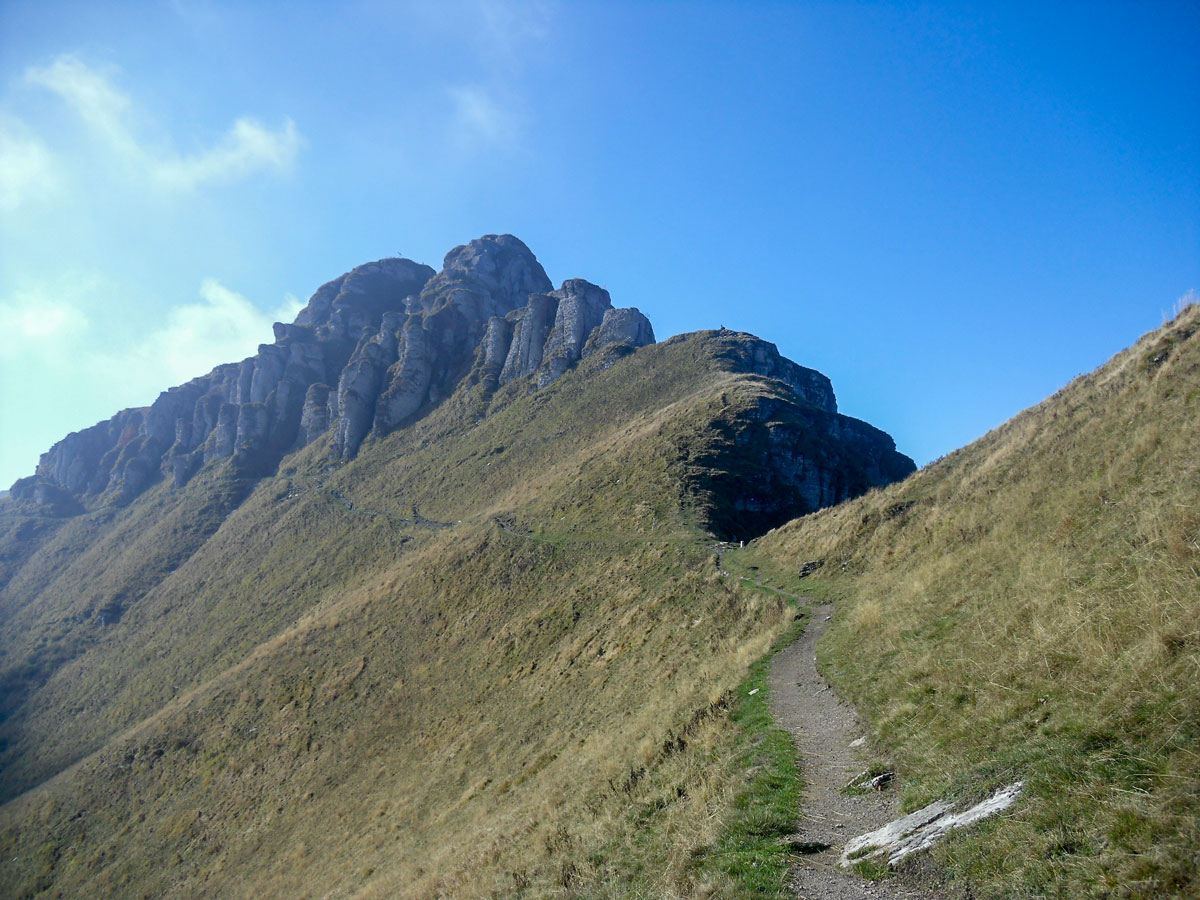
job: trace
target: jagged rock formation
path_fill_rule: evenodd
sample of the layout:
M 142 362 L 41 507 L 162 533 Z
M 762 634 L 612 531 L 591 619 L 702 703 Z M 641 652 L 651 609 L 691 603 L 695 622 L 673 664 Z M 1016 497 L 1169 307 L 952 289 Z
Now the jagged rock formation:
M 110 420 L 66 437 L 43 456 L 35 475 L 13 485 L 13 498 L 68 509 L 72 500 L 89 505 L 128 502 L 163 475 L 180 487 L 207 463 L 230 457 L 240 473 L 257 477 L 271 472 L 286 453 L 330 433 L 333 452 L 342 459 L 354 456 L 365 439 L 404 426 L 449 395 L 475 364 L 481 347 L 480 374 L 496 386 L 537 372 L 536 387 L 544 387 L 578 362 L 586 344 L 643 346 L 654 341 L 649 321 L 636 310 L 613 310 L 607 291 L 575 278 L 556 291 L 531 251 L 512 235 L 488 235 L 448 252 L 440 272 L 408 259 L 386 259 L 360 266 L 319 288 L 292 324 L 276 323 L 274 344 L 261 345 L 256 355 L 164 392 L 149 408 L 122 411 Z
M 638 309 L 615 309 L 607 291 L 583 279 L 567 279 L 556 291 L 532 252 L 512 235 L 488 235 L 448 252 L 440 272 L 405 258 L 367 263 L 320 287 L 292 324 L 276 323 L 274 343 L 260 346 L 256 355 L 164 392 L 149 408 L 122 411 L 110 420 L 66 437 L 43 456 L 36 474 L 13 485 L 13 498 L 64 514 L 111 503 L 126 503 L 163 476 L 182 487 L 203 465 L 229 458 L 240 475 L 258 477 L 272 473 L 284 455 L 328 435 L 331 454 L 344 460 L 356 455 L 363 442 L 415 422 L 466 381 L 491 391 L 526 378 L 530 390 L 544 389 L 588 356 L 603 349 L 617 349 L 604 364 L 656 340 L 649 320 Z M 800 511 L 814 510 L 907 475 L 914 467 L 881 431 L 839 414 L 827 377 L 783 358 L 771 343 L 723 329 L 703 336 L 716 342 L 716 364 L 783 383 L 788 394 L 712 425 L 737 453 L 720 450 L 690 483 L 716 500 L 717 518 L 707 524 L 718 533 L 758 533 Z

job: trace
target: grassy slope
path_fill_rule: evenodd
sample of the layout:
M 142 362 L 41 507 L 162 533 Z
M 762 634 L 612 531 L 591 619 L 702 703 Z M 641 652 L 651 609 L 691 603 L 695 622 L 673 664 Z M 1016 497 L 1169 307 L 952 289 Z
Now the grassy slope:
M 53 676 L 14 719 L 6 776 L 21 785 L 80 762 L 0 810 L 0 893 L 65 895 L 378 896 L 731 896 L 751 885 L 764 897 L 779 893 L 784 859 L 775 839 L 789 826 L 781 797 L 795 796 L 795 774 L 765 777 L 788 758 L 739 684 L 796 615 L 784 601 L 721 578 L 697 523 L 705 514 L 681 485 L 679 467 L 722 411 L 749 408 L 765 388 L 758 379 L 714 373 L 711 345 L 696 340 L 648 348 L 608 369 L 600 357 L 531 398 L 509 390 L 481 420 L 487 401 L 478 393 L 457 396 L 419 424 L 366 447 L 355 463 L 329 472 L 316 446 L 296 455 L 229 514 L 218 529 Z M 117 518 L 136 516 L 170 502 L 197 502 L 224 481 L 217 471 L 179 496 L 160 488 Z M 148 539 L 131 528 L 111 544 L 115 557 Z M 459 524 L 441 531 L 410 523 L 414 506 L 423 518 Z M 34 553 L 24 571 L 54 566 Z M 66 592 L 71 580 L 60 568 L 56 590 Z
M 0 716 L 7 717 L 60 668 L 104 638 L 105 624 L 118 621 L 125 609 L 169 575 L 205 542 L 248 493 L 250 483 L 209 474 L 186 492 L 157 491 L 132 508 L 103 510 L 70 518 L 6 514 L 0 522 L 0 631 Z M 11 729 L 0 727 L 0 739 L 11 739 Z M 0 754 L 0 768 L 9 769 L 9 757 Z
M 839 597 L 837 618 L 824 646 L 824 666 L 840 690 L 868 713 L 875 733 L 903 773 L 907 808 L 945 794 L 973 796 L 1017 778 L 1028 779 L 1027 796 L 1010 816 L 948 842 L 937 856 L 981 896 L 1195 897 L 1200 890 L 1200 395 L 1200 307 L 1191 306 L 1169 325 L 975 443 L 889 488 L 791 523 L 763 538 L 755 554 L 761 563 L 792 571 L 807 560 L 825 560 L 815 580 Z

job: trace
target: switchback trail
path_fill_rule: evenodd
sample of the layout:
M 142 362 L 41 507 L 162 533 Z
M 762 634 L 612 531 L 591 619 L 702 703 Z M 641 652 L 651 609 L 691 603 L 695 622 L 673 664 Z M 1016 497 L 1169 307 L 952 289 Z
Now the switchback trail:
M 881 826 L 895 817 L 892 792 L 869 790 L 853 795 L 842 791 L 867 765 L 850 745 L 865 734 L 853 708 L 839 700 L 817 670 L 815 662 L 816 645 L 833 607 L 826 605 L 813 609 L 813 617 L 798 641 L 774 655 L 769 678 L 769 704 L 777 722 L 791 734 L 799 750 L 801 771 L 805 784 L 795 845 L 816 852 L 806 853 L 793 873 L 793 891 L 800 900 L 875 900 L 880 897 L 901 900 L 931 900 L 942 896 L 923 889 L 897 887 L 890 883 L 871 882 L 837 869 L 842 846 L 852 838 Z

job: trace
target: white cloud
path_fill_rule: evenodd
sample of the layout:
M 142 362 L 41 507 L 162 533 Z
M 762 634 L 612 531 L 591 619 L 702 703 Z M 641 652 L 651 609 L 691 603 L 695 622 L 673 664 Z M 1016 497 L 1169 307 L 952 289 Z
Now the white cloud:
M 107 76 L 71 55 L 62 55 L 48 67 L 27 69 L 25 81 L 55 93 L 74 110 L 100 140 L 114 153 L 135 169 L 147 173 L 153 182 L 172 189 L 191 190 L 204 183 L 234 180 L 261 171 L 286 172 L 292 168 L 303 139 L 294 122 L 288 117 L 279 129 L 271 130 L 251 117 L 239 117 L 216 145 L 199 153 L 186 156 L 169 149 L 152 147 L 138 137 L 141 114 L 130 97 L 116 88 Z
M 63 333 L 74 330 L 87 322 L 80 310 L 66 303 L 58 303 L 35 306 L 0 304 L 0 331 L 8 337 L 24 341 L 32 340 L 37 341 L 60 337 Z
M 453 119 L 457 136 L 466 144 L 508 145 L 514 142 L 519 131 L 518 116 L 496 100 L 492 92 L 478 85 L 469 85 L 446 88 L 453 103 Z
M 71 106 L 92 129 L 119 154 L 131 159 L 140 158 L 144 153 L 131 134 L 132 102 L 129 97 L 115 89 L 102 74 L 90 68 L 74 56 L 62 55 L 51 66 L 43 68 L 31 67 L 26 72 L 26 82 L 50 90 Z
M 292 321 L 302 305 L 290 294 L 273 313 L 263 313 L 244 296 L 210 278 L 204 280 L 200 288 L 201 302 L 178 306 L 171 310 L 164 325 L 149 334 L 129 351 L 120 355 L 119 363 L 127 367 L 132 360 L 137 372 L 137 379 L 159 391 L 206 373 L 219 364 L 238 361 L 255 353 L 259 344 L 273 340 L 272 325 L 274 321 Z
M 114 298 L 121 291 L 99 278 L 74 275 L 51 282 L 26 286 L 0 302 L 0 360 L 93 383 L 108 383 L 119 396 L 113 400 L 113 410 L 153 399 L 157 392 L 204 374 L 217 365 L 240 360 L 255 353 L 260 343 L 273 341 L 272 322 L 291 322 L 304 304 L 289 293 L 277 308 L 266 314 L 240 294 L 209 277 L 201 283 L 198 301 L 170 308 L 163 323 L 135 339 L 116 343 L 97 325 L 113 325 L 111 317 L 99 313 L 122 307 Z
M 46 198 L 56 193 L 61 184 L 51 155 L 47 147 L 19 121 L 5 117 L 0 119 L 0 211 L 11 212 L 33 200 Z
M 135 337 L 121 286 L 99 276 L 68 273 L 53 280 L 21 286 L 0 300 L 0 463 L 5 484 L 32 471 L 39 453 L 65 434 L 111 416 L 120 409 L 150 404 L 163 390 L 209 372 L 215 365 L 239 360 L 254 353 L 259 343 L 272 340 L 272 321 L 292 321 L 303 304 L 291 294 L 270 314 L 262 312 L 245 297 L 211 278 L 201 283 L 198 301 L 172 308 L 158 326 Z
M 171 187 L 189 189 L 208 181 L 226 181 L 246 176 L 260 169 L 286 171 L 291 169 L 303 141 L 293 121 L 288 117 L 279 131 L 271 131 L 252 118 L 243 117 L 238 120 L 217 146 L 196 156 L 158 161 L 152 168 L 153 175 L 159 182 Z
M 97 287 L 97 279 L 65 276 L 56 282 L 27 284 L 16 290 L 7 298 L 0 301 L 0 358 L 27 356 L 46 358 L 71 359 L 76 339 L 87 330 L 89 322 L 80 300 Z

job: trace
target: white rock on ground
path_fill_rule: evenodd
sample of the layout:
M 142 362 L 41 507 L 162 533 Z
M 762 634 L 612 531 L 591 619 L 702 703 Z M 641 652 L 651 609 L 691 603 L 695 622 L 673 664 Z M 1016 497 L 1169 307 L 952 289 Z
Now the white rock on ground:
M 937 801 L 923 808 L 891 822 L 881 828 L 852 839 L 843 848 L 840 865 L 846 867 L 855 862 L 887 855 L 888 866 L 894 866 L 907 855 L 928 848 L 951 831 L 968 826 L 1011 806 L 1016 800 L 1023 787 L 1023 782 L 1017 782 L 998 791 L 989 798 L 962 812 L 950 813 L 953 804 L 947 801 Z

